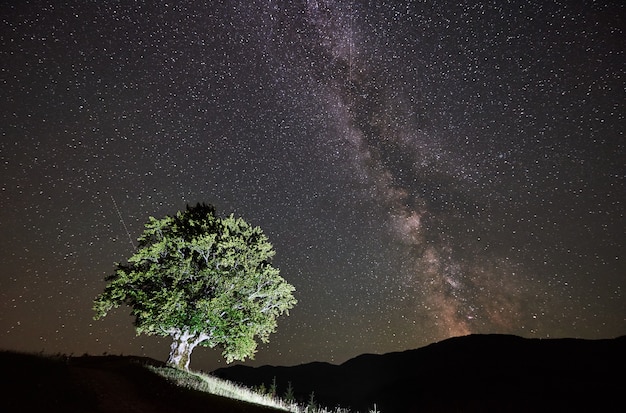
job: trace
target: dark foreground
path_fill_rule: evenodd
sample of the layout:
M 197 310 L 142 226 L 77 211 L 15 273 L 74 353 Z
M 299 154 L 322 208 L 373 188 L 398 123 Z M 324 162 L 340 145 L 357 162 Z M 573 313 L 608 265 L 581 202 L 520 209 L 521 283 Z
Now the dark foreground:
M 235 366 L 216 370 L 213 375 L 247 385 L 257 386 L 262 383 L 266 386 L 276 378 L 279 394 L 283 393 L 290 381 L 297 399 L 306 400 L 312 391 L 320 403 L 327 406 L 341 406 L 364 412 L 376 406 L 382 413 L 415 412 L 626 412 L 626 336 L 607 340 L 555 339 L 528 339 L 506 335 L 473 335 L 449 339 L 420 349 L 381 355 L 361 355 L 340 365 L 313 363 L 292 367 L 265 366 L 257 368 Z
M 542 340 L 499 335 L 476 335 L 446 340 L 420 349 L 381 355 L 361 355 L 341 365 L 314 363 L 291 367 L 266 366 L 257 368 L 236 366 L 216 371 L 215 375 L 250 386 L 269 385 L 276 379 L 278 396 L 284 394 L 290 381 L 297 400 L 306 403 L 312 393 L 319 404 L 329 407 L 340 406 L 367 413 L 375 406 L 382 413 L 411 412 L 626 412 L 626 336 L 609 340 L 578 340 L 574 339 Z M 162 366 L 161 362 L 146 358 L 116 356 L 48 357 L 10 352 L 0 352 L 2 379 L 0 386 L 0 412 L 137 413 L 196 412 L 231 412 L 268 413 L 276 410 L 175 386 L 146 368 L 146 364 Z
M 162 366 L 161 362 L 145 358 L 116 356 L 48 357 L 10 352 L 0 352 L 0 366 L 2 366 L 2 382 L 0 388 L 0 412 L 124 413 L 167 413 L 220 412 L 273 413 L 277 410 L 254 405 L 175 386 L 143 366 L 147 364 Z

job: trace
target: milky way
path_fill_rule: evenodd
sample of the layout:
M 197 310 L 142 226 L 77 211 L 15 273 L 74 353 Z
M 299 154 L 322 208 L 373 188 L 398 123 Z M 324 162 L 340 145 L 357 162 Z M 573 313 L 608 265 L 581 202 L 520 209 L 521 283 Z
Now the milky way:
M 299 304 L 257 355 L 256 364 L 294 364 L 315 360 L 340 362 L 363 352 L 379 353 L 417 347 L 452 336 L 476 333 L 509 333 L 532 337 L 613 337 L 625 333 L 624 203 L 626 199 L 624 137 L 624 7 L 618 2 L 540 2 L 292 1 L 261 0 L 234 2 L 103 2 L 58 6 L 40 2 L 5 2 L 2 6 L 1 66 L 3 95 L 0 158 L 2 256 L 0 347 L 46 352 L 143 354 L 164 359 L 169 344 L 166 339 L 134 336 L 131 320 L 123 309 L 104 321 L 92 322 L 91 303 L 116 263 L 127 259 L 147 217 L 171 214 L 188 203 L 210 202 L 223 214 L 234 212 L 265 231 L 275 247 L 281 275 L 296 287 Z M 218 366 L 219 352 L 201 349 L 194 352 L 192 367 L 210 369 Z
M 335 134 L 346 141 L 352 153 L 356 177 L 364 180 L 371 197 L 389 214 L 385 219 L 401 252 L 397 278 L 408 301 L 414 301 L 419 310 L 432 315 L 434 324 L 442 335 L 456 336 L 486 329 L 505 331 L 519 323 L 519 305 L 530 294 L 539 294 L 539 290 L 523 292 L 515 286 L 519 282 L 513 269 L 504 261 L 475 250 L 473 257 L 464 259 L 462 252 L 467 239 L 457 241 L 438 236 L 439 230 L 432 231 L 436 223 L 450 221 L 449 211 L 431 205 L 433 195 L 415 189 L 416 185 L 437 184 L 436 191 L 450 190 L 442 187 L 442 178 L 454 181 L 463 180 L 460 163 L 442 150 L 435 132 L 421 130 L 414 108 L 401 97 L 405 84 L 386 79 L 384 87 L 372 87 L 369 83 L 388 76 L 389 68 L 382 62 L 369 62 L 359 40 L 363 37 L 358 26 L 362 16 L 352 3 L 342 3 L 313 1 L 308 3 L 307 18 L 318 31 L 318 42 L 326 49 L 328 58 L 324 63 L 335 71 L 324 99 L 335 106 L 333 123 L 337 125 Z M 414 87 L 419 88 L 419 81 L 432 82 L 418 77 L 412 79 Z M 461 213 L 461 219 L 470 220 L 475 217 Z M 433 173 L 433 167 L 439 168 L 441 177 Z M 540 308 L 545 304 L 535 299 L 535 305 Z M 461 182 L 471 190 L 472 182 Z M 318 82 L 326 83 L 329 79 L 322 77 Z M 419 59 L 414 72 L 419 72 Z M 526 289 L 533 290 L 526 281 Z M 385 43 L 373 46 L 383 48 Z

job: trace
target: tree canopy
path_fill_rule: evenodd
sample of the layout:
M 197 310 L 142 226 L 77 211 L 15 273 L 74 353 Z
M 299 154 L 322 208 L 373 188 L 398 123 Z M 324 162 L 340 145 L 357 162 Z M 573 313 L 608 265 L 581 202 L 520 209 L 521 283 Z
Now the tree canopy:
M 131 307 L 137 333 L 173 337 L 168 364 L 181 368 L 188 369 L 191 352 L 198 345 L 220 348 L 227 362 L 253 357 L 257 346 L 256 338 L 268 343 L 270 333 L 276 330 L 278 316 L 288 312 L 297 302 L 293 295 L 295 288 L 279 276 L 279 270 L 269 263 L 276 252 L 260 228 L 251 226 L 241 218 L 235 218 L 232 214 L 225 218 L 218 217 L 212 205 L 198 204 L 176 214 L 159 219 L 151 217 L 138 241 L 137 249 L 126 264 L 117 264 L 114 274 L 106 278 L 107 284 L 104 290 L 94 301 L 95 319 L 103 317 L 113 308 L 125 304 Z

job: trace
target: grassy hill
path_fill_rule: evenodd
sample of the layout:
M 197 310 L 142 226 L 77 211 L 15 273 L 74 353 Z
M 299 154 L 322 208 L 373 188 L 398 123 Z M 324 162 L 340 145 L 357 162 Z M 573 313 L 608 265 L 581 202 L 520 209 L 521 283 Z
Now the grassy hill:
M 162 376 L 155 369 L 164 368 L 162 363 L 147 358 L 116 356 L 86 356 L 80 357 L 46 356 L 0 351 L 0 364 L 2 368 L 2 382 L 0 393 L 0 410 L 4 412 L 125 413 L 227 412 L 272 413 L 285 411 L 220 396 L 178 385 Z
M 623 392 L 626 387 L 626 336 L 608 340 L 586 340 L 574 339 L 542 340 L 500 335 L 476 335 L 450 339 L 418 349 L 380 355 L 364 354 L 339 365 L 318 362 L 289 367 L 262 366 L 257 368 L 238 366 L 220 369 L 213 373 L 223 379 L 172 369 L 153 359 L 128 356 L 47 356 L 0 351 L 1 376 L 0 412 L 126 413 L 227 412 L 265 413 L 286 411 L 279 408 L 259 405 L 259 395 L 245 387 L 237 387 L 233 381 L 253 388 L 262 385 L 267 389 L 273 382 L 278 395 L 285 395 L 288 383 L 296 400 L 306 403 L 312 393 L 322 406 L 339 406 L 362 412 L 379 411 L 383 413 L 418 412 L 570 412 L 587 411 L 626 412 L 626 397 Z M 322 408 L 313 410 L 298 406 L 281 404 L 298 413 L 329 413 Z M 345 409 L 331 408 L 332 413 L 348 413 Z

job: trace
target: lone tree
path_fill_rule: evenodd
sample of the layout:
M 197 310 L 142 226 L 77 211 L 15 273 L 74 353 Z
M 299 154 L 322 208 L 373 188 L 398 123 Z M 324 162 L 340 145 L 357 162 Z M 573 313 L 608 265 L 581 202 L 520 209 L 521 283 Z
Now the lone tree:
M 276 330 L 277 317 L 292 308 L 297 302 L 292 294 L 295 288 L 279 276 L 279 270 L 269 263 L 276 252 L 260 228 L 251 226 L 242 219 L 231 216 L 219 219 L 213 206 L 199 203 L 194 207 L 187 206 L 186 211 L 158 220 L 151 216 L 139 241 L 136 252 L 130 257 L 127 264 L 117 264 L 114 274 L 106 278 L 107 284 L 103 292 L 94 301 L 95 319 L 103 318 L 112 308 L 125 304 L 131 307 L 137 334 L 169 336 L 173 339 L 168 364 L 181 369 L 188 370 L 191 354 L 196 346 L 219 347 L 228 363 L 254 356 L 257 346 L 256 337 L 268 343 L 269 335 Z

